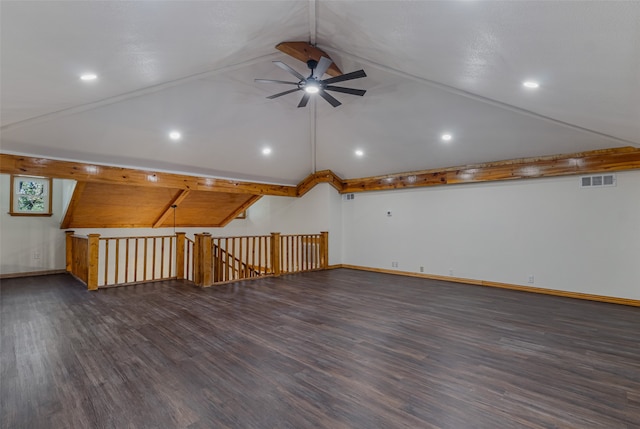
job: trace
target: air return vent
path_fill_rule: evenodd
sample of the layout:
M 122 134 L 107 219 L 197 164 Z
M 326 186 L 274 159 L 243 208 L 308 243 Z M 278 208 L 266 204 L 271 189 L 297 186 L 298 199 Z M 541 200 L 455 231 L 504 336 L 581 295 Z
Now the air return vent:
M 346 193 L 348 194 L 343 194 L 342 199 L 343 197 L 343 201 L 349 201 L 354 200 L 355 196 L 353 193 Z
M 615 174 L 607 174 L 603 175 L 582 176 L 580 179 L 580 185 L 582 188 L 605 187 L 609 187 L 616 186 L 616 178 Z

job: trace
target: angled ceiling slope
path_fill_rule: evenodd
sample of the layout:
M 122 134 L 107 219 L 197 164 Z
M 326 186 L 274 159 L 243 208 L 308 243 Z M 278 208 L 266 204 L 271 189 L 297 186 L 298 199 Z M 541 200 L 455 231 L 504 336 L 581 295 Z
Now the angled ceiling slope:
M 316 170 L 330 169 L 344 179 L 625 146 L 640 146 L 640 2 L 530 2 L 290 1 L 126 2 L 43 2 L 1 1 L 1 152 L 200 175 L 294 185 Z M 273 60 L 284 61 L 305 75 L 306 65 L 273 48 L 283 41 L 308 41 L 318 44 L 344 71 L 364 69 L 369 77 L 358 82 L 367 92 L 364 97 L 336 96 L 343 104 L 337 108 L 311 100 L 306 109 L 298 109 L 294 94 L 267 101 L 273 89 L 253 83 L 255 78 L 284 79 L 287 73 L 271 65 Z M 78 75 L 91 71 L 99 76 L 94 82 L 81 82 Z M 534 91 L 521 86 L 524 80 L 537 79 L 541 87 Z M 176 128 L 183 135 L 180 141 L 169 140 L 168 133 Z M 443 132 L 453 135 L 448 143 L 441 140 Z
M 174 223 L 174 204 L 175 206 L 175 227 L 223 227 L 261 197 L 249 194 L 200 191 L 188 191 L 181 189 L 108 184 L 91 182 L 78 182 L 60 228 L 89 228 L 172 227 Z

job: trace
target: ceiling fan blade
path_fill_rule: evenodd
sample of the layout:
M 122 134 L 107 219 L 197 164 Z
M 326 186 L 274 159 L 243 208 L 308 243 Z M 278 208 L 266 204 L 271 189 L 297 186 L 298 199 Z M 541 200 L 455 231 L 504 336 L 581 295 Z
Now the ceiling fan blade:
M 341 87 L 329 85 L 328 85 L 323 89 L 327 90 L 339 92 L 349 94 L 363 96 L 366 92 L 366 90 L 357 89 Z
M 332 96 L 322 89 L 320 89 L 319 94 L 321 96 L 327 101 L 334 107 L 336 107 L 342 104 L 341 102 L 340 102 Z
M 305 77 L 295 70 L 288 65 L 280 61 L 273 61 L 274 64 L 279 67 L 295 76 L 299 79 L 301 80 L 305 80 Z
M 327 79 L 322 82 L 325 84 L 330 84 L 359 78 L 366 77 L 364 70 L 360 70 L 352 72 L 343 75 Z
M 310 98 L 310 94 L 305 92 L 297 107 L 299 108 L 304 107 L 306 106 Z
M 298 85 L 298 82 L 293 82 L 277 80 L 263 79 L 254 79 L 255 82 L 260 83 L 272 83 L 285 84 L 289 84 Z
M 295 92 L 300 90 L 300 88 L 296 88 L 291 90 L 286 91 L 276 94 L 267 97 L 265 98 L 272 99 L 273 99 L 287 94 Z
M 332 63 L 332 60 L 323 56 L 322 56 L 316 67 L 313 72 L 313 77 L 320 80 L 325 73 Z

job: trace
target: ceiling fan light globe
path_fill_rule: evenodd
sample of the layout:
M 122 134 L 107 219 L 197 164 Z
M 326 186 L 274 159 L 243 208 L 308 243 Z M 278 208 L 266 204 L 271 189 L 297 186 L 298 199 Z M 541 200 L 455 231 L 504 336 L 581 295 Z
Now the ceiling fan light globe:
M 310 94 L 314 94 L 319 92 L 319 87 L 315 85 L 306 85 L 304 89 L 304 91 Z

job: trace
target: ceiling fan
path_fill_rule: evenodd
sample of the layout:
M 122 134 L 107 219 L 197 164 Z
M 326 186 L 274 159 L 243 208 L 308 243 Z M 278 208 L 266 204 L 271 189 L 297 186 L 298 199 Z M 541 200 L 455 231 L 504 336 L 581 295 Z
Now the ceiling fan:
M 318 62 L 312 59 L 307 61 L 307 65 L 311 72 L 307 78 L 288 65 L 280 61 L 272 61 L 275 65 L 283 69 L 299 79 L 298 82 L 264 79 L 255 79 L 255 82 L 262 83 L 275 83 L 280 84 L 295 85 L 296 88 L 269 96 L 268 99 L 273 99 L 291 93 L 302 90 L 304 94 L 297 107 L 306 107 L 311 95 L 317 93 L 334 107 L 341 105 L 342 103 L 325 91 L 334 91 L 349 94 L 363 96 L 366 90 L 341 87 L 332 85 L 334 83 L 366 77 L 364 70 L 360 70 L 323 80 L 321 78 L 332 64 L 332 60 L 323 56 Z

